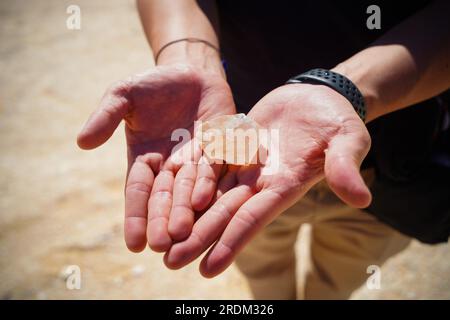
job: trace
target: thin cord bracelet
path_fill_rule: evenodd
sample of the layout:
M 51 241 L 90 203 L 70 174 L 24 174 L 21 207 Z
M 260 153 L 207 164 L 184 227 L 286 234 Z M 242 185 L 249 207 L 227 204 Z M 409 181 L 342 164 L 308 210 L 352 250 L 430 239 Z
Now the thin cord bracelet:
M 220 54 L 220 49 L 212 44 L 206 40 L 201 39 L 197 38 L 181 38 L 183 39 L 179 39 L 171 41 L 167 43 L 159 49 L 159 50 L 155 56 L 155 64 L 157 64 L 158 60 L 159 57 L 163 50 L 170 46 L 171 45 L 180 42 L 184 42 L 184 41 L 192 43 L 202 43 L 215 50 Z

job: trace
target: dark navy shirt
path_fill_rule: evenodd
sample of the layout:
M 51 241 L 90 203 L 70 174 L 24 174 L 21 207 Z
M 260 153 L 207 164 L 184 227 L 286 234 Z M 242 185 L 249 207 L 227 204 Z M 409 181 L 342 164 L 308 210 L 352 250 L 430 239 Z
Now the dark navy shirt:
M 260 98 L 273 89 L 281 85 L 289 78 L 313 68 L 332 68 L 368 46 L 379 37 L 400 22 L 425 7 L 430 1 L 426 0 L 412 1 L 394 1 L 390 0 L 376 1 L 298 0 L 296 1 L 230 0 L 217 0 L 220 29 L 220 42 L 227 69 L 227 76 L 234 95 L 239 112 L 247 113 Z M 365 24 L 370 14 L 366 13 L 367 7 L 374 4 L 379 5 L 381 12 L 381 29 L 369 30 Z
M 290 77 L 314 68 L 332 68 L 370 45 L 378 38 L 395 26 L 422 9 L 431 2 L 426 0 L 412 1 L 375 0 L 364 1 L 303 0 L 292 1 L 217 0 L 219 20 L 221 49 L 226 63 L 227 78 L 232 90 L 238 112 L 247 113 L 258 100 L 275 88 L 284 84 Z M 428 243 L 447 241 L 450 231 L 450 169 L 436 164 L 433 155 L 442 151 L 448 155 L 450 147 L 448 133 L 446 140 L 437 137 L 437 133 L 442 126 L 440 122 L 446 107 L 442 100 L 433 98 L 411 107 L 389 114 L 371 122 L 368 126 L 372 139 L 372 148 L 363 166 L 376 168 L 376 179 L 372 187 L 373 201 L 368 211 L 403 233 Z M 381 11 L 381 29 L 369 30 L 365 24 L 370 15 L 366 11 L 369 5 L 378 5 Z

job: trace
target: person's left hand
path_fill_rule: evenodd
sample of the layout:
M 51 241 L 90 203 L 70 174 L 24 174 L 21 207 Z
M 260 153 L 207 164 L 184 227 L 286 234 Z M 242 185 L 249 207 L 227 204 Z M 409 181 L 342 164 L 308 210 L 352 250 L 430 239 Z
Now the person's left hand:
M 232 167 L 219 182 L 218 199 L 195 223 L 189 238 L 173 245 L 164 257 L 166 265 L 172 269 L 181 268 L 192 261 L 213 245 L 200 264 L 200 272 L 206 277 L 213 277 L 227 268 L 232 262 L 235 256 L 258 231 L 298 200 L 315 184 L 325 177 L 331 189 L 344 201 L 351 206 L 360 207 L 367 207 L 371 200 L 371 195 L 359 172 L 359 168 L 370 147 L 370 137 L 366 128 L 348 100 L 328 87 L 320 85 L 298 84 L 290 84 L 278 88 L 269 93 L 256 104 L 248 115 L 265 128 L 279 130 L 279 149 L 269 149 L 268 159 L 272 160 L 278 157 L 279 169 L 271 175 L 264 175 L 265 165 L 254 165 L 246 167 Z

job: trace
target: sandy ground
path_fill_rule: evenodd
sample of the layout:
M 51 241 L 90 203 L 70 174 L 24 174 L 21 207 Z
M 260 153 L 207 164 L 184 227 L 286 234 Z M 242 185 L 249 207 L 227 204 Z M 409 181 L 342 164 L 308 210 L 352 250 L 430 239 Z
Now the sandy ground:
M 234 266 L 213 280 L 205 280 L 197 273 L 197 263 L 177 272 L 168 270 L 163 266 L 160 255 L 147 251 L 142 254 L 133 254 L 127 251 L 123 242 L 122 219 L 123 198 L 122 191 L 126 161 L 122 130 L 118 130 L 108 144 L 92 152 L 79 151 L 75 143 L 76 134 L 90 112 L 96 105 L 104 90 L 111 82 L 151 66 L 150 51 L 143 36 L 133 2 L 124 0 L 106 1 L 48 1 L 0 1 L 0 179 L 0 299 L 78 299 L 85 298 L 152 299 L 157 298 L 234 299 L 251 297 L 245 281 Z M 415 299 L 450 298 L 450 245 L 427 246 L 414 242 L 407 250 L 387 262 L 382 270 L 382 290 L 360 289 L 352 296 L 357 299 L 398 298 Z M 68 265 L 78 265 L 81 270 L 81 290 L 67 290 L 63 271 Z M 82 20 L 81 30 L 67 30 L 66 25 L 66 9 L 71 3 L 81 6 Z

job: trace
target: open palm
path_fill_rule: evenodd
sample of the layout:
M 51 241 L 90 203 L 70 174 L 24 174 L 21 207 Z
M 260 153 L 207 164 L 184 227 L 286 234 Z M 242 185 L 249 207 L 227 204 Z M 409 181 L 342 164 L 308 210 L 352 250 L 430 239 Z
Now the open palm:
M 298 200 L 316 183 L 325 177 L 332 190 L 344 201 L 353 206 L 364 207 L 370 203 L 371 196 L 359 173 L 359 167 L 370 146 L 370 137 L 364 125 L 349 102 L 339 94 L 327 87 L 301 84 L 283 86 L 271 92 L 256 104 L 248 115 L 263 127 L 279 131 L 279 148 L 269 149 L 268 165 L 276 158 L 279 164 L 277 169 L 267 174 L 266 165 L 255 165 L 229 169 L 226 175 L 220 180 L 217 200 L 194 225 L 191 236 L 184 241 L 173 245 L 165 256 L 165 263 L 170 268 L 177 269 L 189 263 L 213 245 L 201 262 L 200 271 L 205 277 L 212 277 L 223 271 L 233 260 L 235 256 L 258 231 Z
M 128 248 L 133 251 L 142 251 L 148 242 L 152 249 L 163 252 L 169 249 L 173 242 L 184 239 L 190 234 L 194 220 L 194 211 L 204 209 L 210 202 L 216 189 L 216 183 L 221 169 L 219 165 L 193 165 L 201 155 L 201 151 L 190 140 L 185 143 L 194 147 L 190 157 L 182 162 L 173 160 L 172 149 L 178 142 L 171 139 L 174 130 L 183 128 L 193 132 L 194 121 L 210 119 L 219 115 L 236 113 L 230 90 L 226 82 L 220 75 L 206 72 L 189 66 L 180 65 L 156 67 L 145 73 L 133 76 L 112 86 L 103 97 L 99 108 L 91 116 L 78 136 L 78 145 L 84 149 L 92 149 L 107 141 L 123 118 L 126 124 L 125 129 L 128 151 L 128 171 L 125 192 L 125 238 Z

